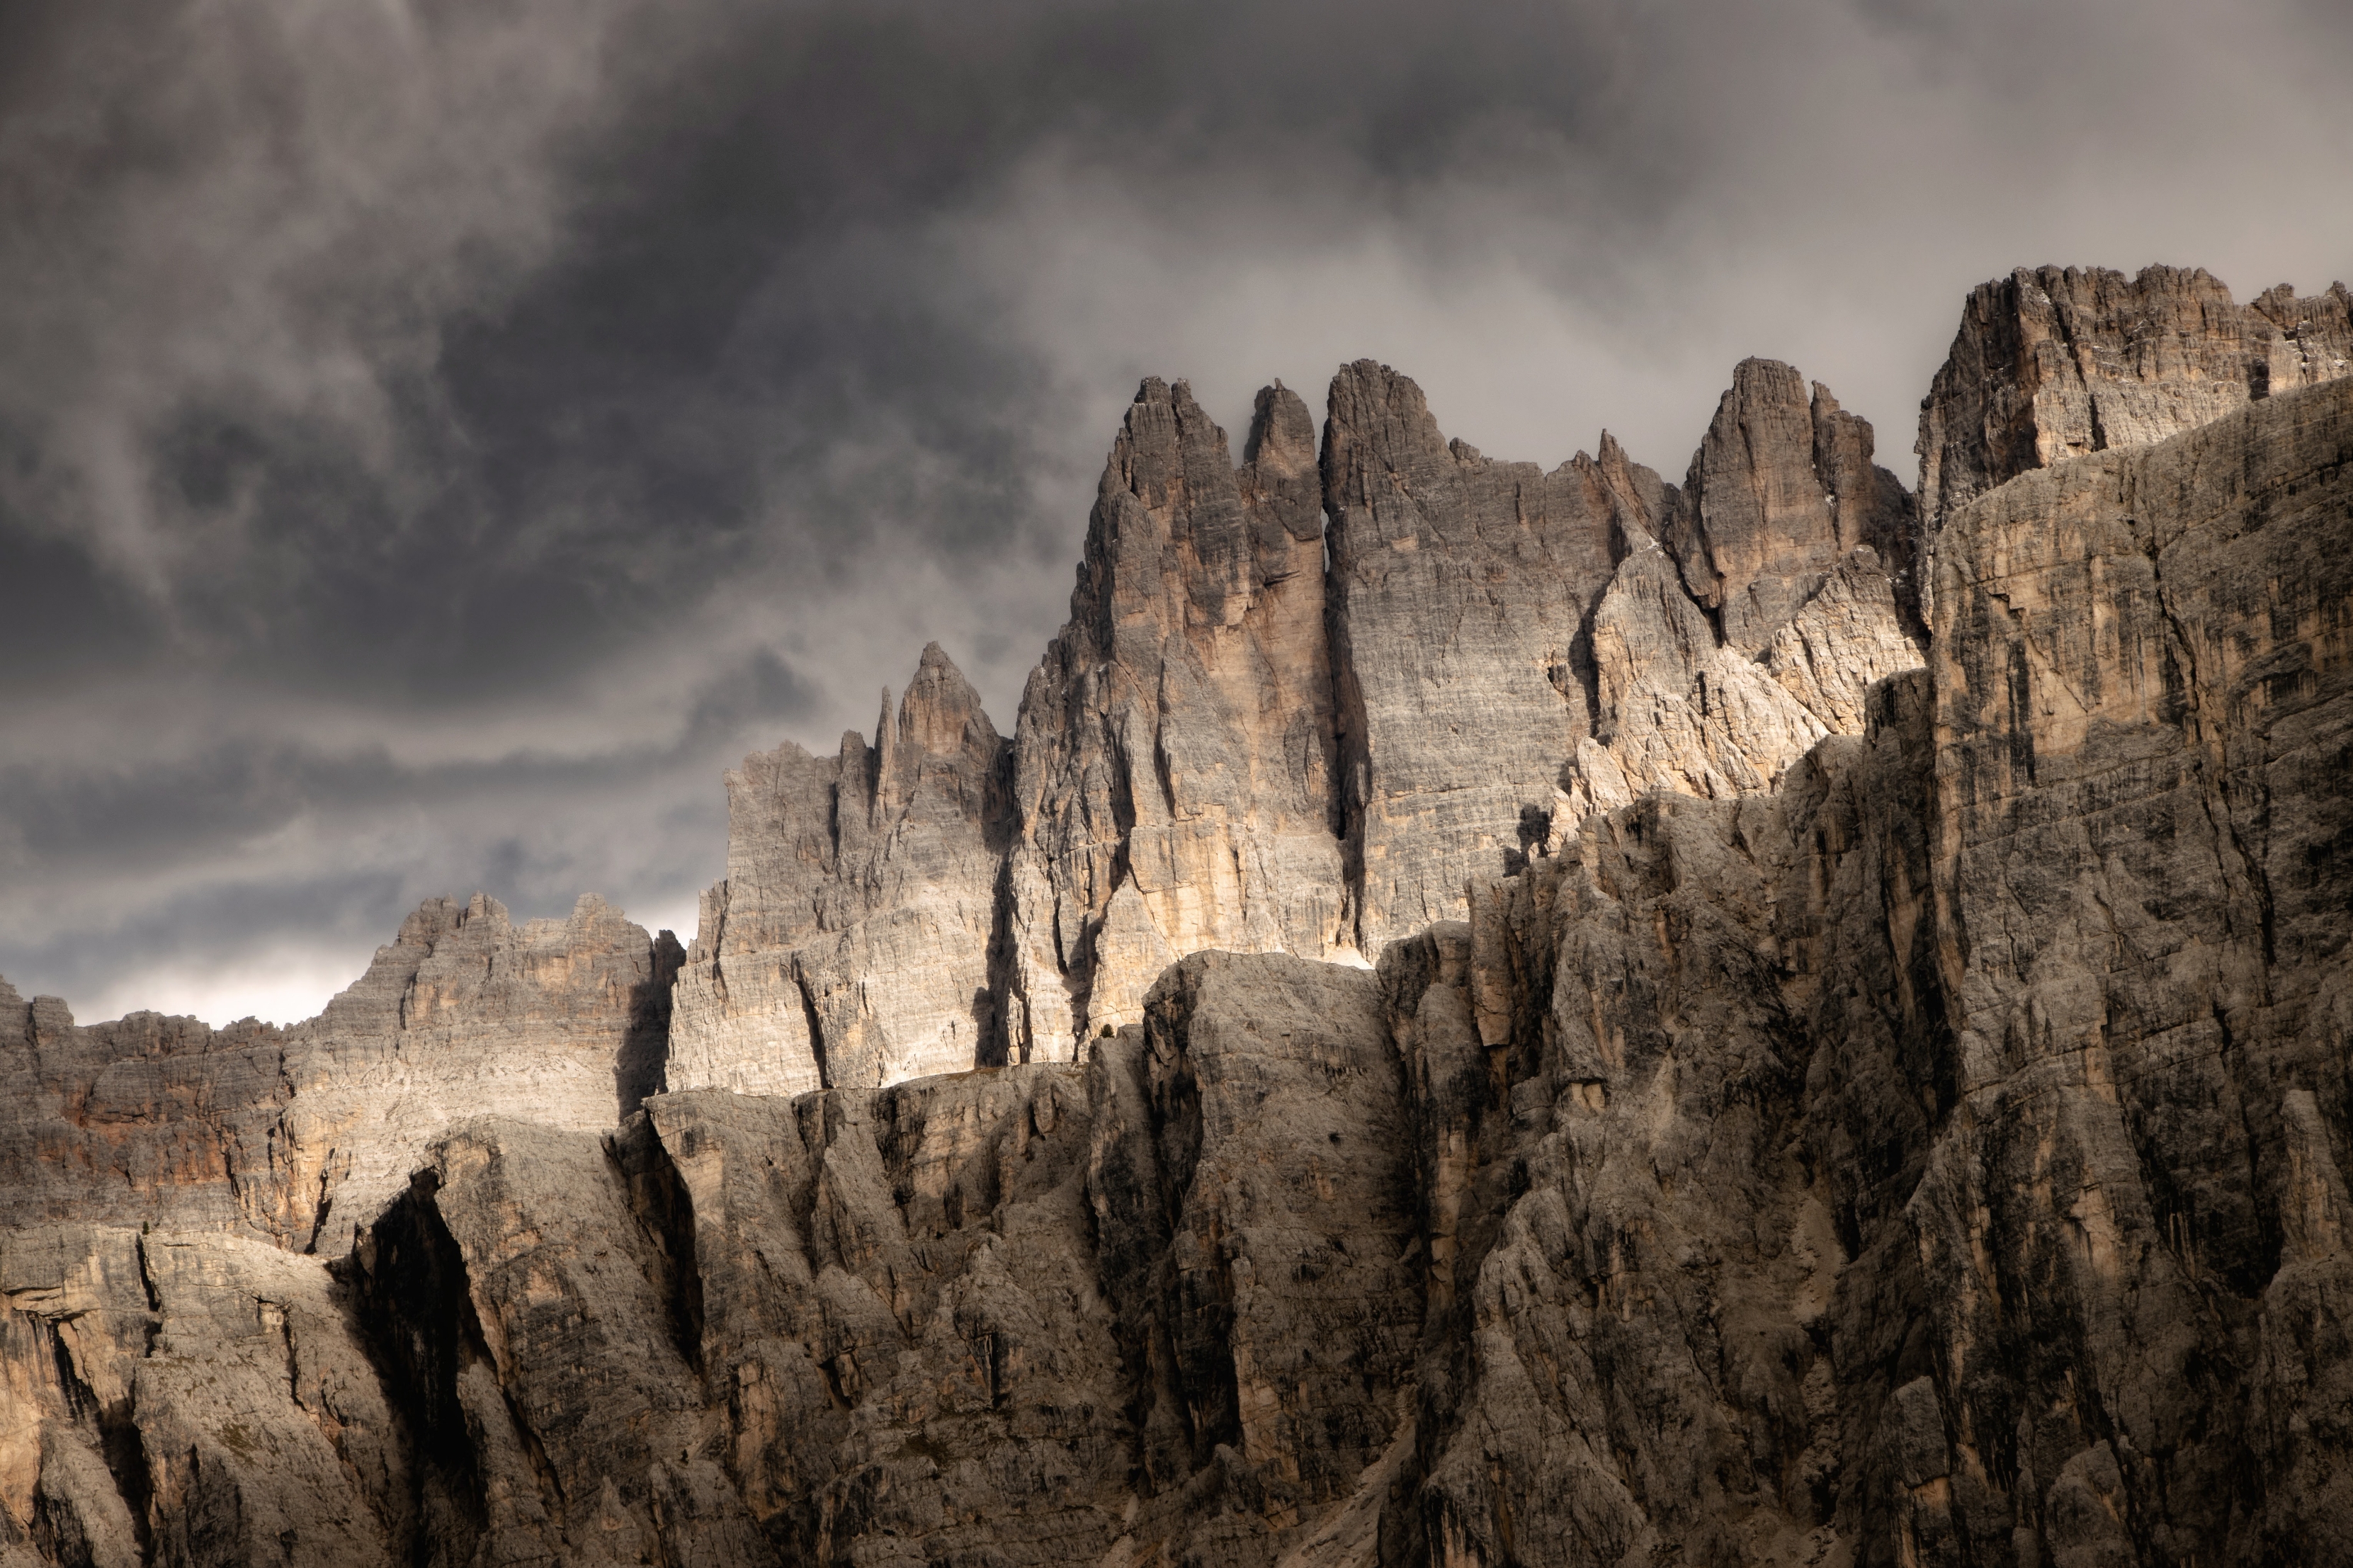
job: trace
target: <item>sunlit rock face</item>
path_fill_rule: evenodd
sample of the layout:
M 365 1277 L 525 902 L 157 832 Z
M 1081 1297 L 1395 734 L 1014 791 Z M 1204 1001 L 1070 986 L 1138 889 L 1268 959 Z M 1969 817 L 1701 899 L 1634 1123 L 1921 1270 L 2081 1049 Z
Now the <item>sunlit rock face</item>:
M 1932 541 L 1947 512 L 2020 474 L 2068 458 L 2153 442 L 2215 420 L 2253 401 L 2345 377 L 2353 365 L 2353 298 L 2340 282 L 2318 296 L 2300 298 L 2282 284 L 2242 307 L 2205 270 L 2151 266 L 2131 278 L 2107 268 L 2018 268 L 1973 290 L 1949 353 L 1921 407 L 1919 503 Z
M 1151 381 L 1139 389 L 1107 461 L 1090 523 L 1070 618 L 1027 685 L 1016 737 L 1015 798 L 1022 826 L 1006 871 L 1008 1050 L 1018 1059 L 1069 1059 L 1077 1039 L 1138 1019 L 1144 994 L 1176 955 L 1207 948 L 1327 957 L 1355 951 L 1356 936 L 1333 815 L 1334 703 L 1314 425 L 1302 400 L 1279 385 L 1260 393 L 1240 467 L 1187 386 Z
M 1029 679 L 1008 747 L 935 647 L 898 716 L 823 760 L 786 745 L 731 773 L 731 877 L 711 893 L 679 986 L 669 1083 L 785 1093 L 984 1064 L 1072 1059 L 1083 1042 L 1139 1018 L 1144 994 L 1166 964 L 1193 951 L 1273 952 L 1367 965 L 1388 940 L 1464 912 L 1466 886 L 1546 853 L 1584 816 L 1661 786 L 1711 797 L 1766 787 L 1824 733 L 1858 730 L 1865 687 L 1920 659 L 1905 564 L 1915 552 L 1910 498 L 1872 458 L 1872 429 L 1782 364 L 1743 363 L 1682 489 L 1630 461 L 1611 438 L 1548 473 L 1445 440 L 1411 380 L 1367 361 L 1344 367 L 1332 383 L 1321 447 L 1304 402 L 1281 385 L 1260 393 L 1240 461 L 1183 383 L 1142 385 L 1107 458 L 1066 625 Z
M 689 953 L 598 901 L 518 927 L 492 900 L 430 901 L 322 1017 L 290 1030 L 139 1016 L 92 1026 L 0 987 L 0 1568 L 90 1563 L 1389 1564 L 2336 1563 L 2348 1513 L 2348 1160 L 2353 1158 L 2353 381 L 2318 375 L 2327 303 L 2276 292 L 2231 318 L 2199 274 L 2054 275 L 2170 343 L 2131 373 L 2151 439 L 2043 454 L 1936 508 L 1932 542 L 1860 422 L 1785 365 L 1744 363 L 1679 486 L 1632 465 L 1612 441 L 1547 473 L 1443 440 L 1411 382 L 1375 363 L 1343 367 L 1320 444 L 1296 396 L 1262 393 L 1240 464 L 1181 384 L 1145 384 L 1106 466 L 1078 593 L 1007 742 L 936 647 L 877 727 L 823 760 L 786 746 L 732 773 L 730 867 Z M 1968 347 L 2017 279 L 1979 290 L 1931 405 L 1991 407 L 2019 363 Z M 2227 321 L 2265 376 L 2204 408 Z
M 729 878 L 703 896 L 701 926 L 677 981 L 668 1084 L 787 1094 L 828 1084 L 876 1084 L 975 1066 L 993 1046 L 998 1027 L 988 976 L 1002 847 L 1008 829 L 1005 747 L 969 684 L 936 644 L 928 647 L 895 712 L 886 689 L 874 741 L 847 732 L 835 756 L 818 759 L 790 742 L 729 773 Z
M 1826 734 L 1862 732 L 1864 694 L 1874 681 L 1918 666 L 1921 657 L 1902 564 L 1913 555 L 1912 501 L 1891 474 L 1872 465 L 1874 439 L 1869 424 L 1841 410 L 1827 388 L 1775 362 L 1750 360 L 1740 365 L 1679 491 L 1626 520 L 1622 555 L 1591 614 L 1589 637 L 1595 721 L 1562 770 L 1556 828 L 1566 834 L 1592 811 L 1620 807 L 1657 788 L 1712 799 L 1767 789 Z

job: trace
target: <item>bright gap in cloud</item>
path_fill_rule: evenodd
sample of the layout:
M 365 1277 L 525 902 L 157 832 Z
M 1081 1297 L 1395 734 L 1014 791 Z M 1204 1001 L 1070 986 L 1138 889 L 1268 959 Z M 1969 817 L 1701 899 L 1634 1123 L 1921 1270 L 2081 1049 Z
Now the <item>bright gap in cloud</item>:
M 318 1016 L 330 999 L 361 977 L 373 955 L 373 948 L 308 948 L 280 947 L 226 963 L 176 963 L 145 968 L 113 982 L 93 994 L 68 999 L 79 1024 L 111 1021 L 137 1010 L 193 1016 L 217 1029 L 248 1016 L 287 1026 Z

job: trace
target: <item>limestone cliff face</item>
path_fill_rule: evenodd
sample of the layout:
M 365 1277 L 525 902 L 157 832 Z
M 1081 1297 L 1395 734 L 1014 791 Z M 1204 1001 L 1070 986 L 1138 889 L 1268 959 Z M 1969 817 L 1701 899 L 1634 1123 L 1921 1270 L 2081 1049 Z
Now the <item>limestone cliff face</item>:
M 729 773 L 729 878 L 704 895 L 699 931 L 678 979 L 667 1082 L 673 1088 L 722 1087 L 747 1092 L 792 1093 L 827 1084 L 872 1084 L 972 1067 L 991 1048 L 998 1028 L 987 973 L 1000 856 L 1008 826 L 1004 745 L 970 685 L 935 643 L 927 647 L 895 713 L 886 689 L 873 742 L 848 732 L 834 758 L 816 758 L 789 742 Z
M 513 923 L 498 901 L 478 895 L 470 903 L 429 900 L 319 1018 L 286 1030 L 249 1022 L 223 1030 L 146 1012 L 81 1028 L 56 998 L 24 1000 L 0 981 L 0 1182 L 10 1194 L 13 1223 L 164 1224 L 243 1232 L 296 1250 L 340 1248 L 400 1190 L 434 1130 L 488 1103 L 514 1103 L 548 1126 L 603 1129 L 659 1086 L 677 944 L 656 941 L 592 894 L 567 919 Z
M 2353 379 L 2268 389 L 2164 440 L 2042 459 L 1940 513 L 1923 657 L 1908 497 L 1870 462 L 1870 432 L 1782 365 L 1746 364 L 1679 488 L 1609 444 L 1547 475 L 1442 442 L 1411 384 L 1376 365 L 1344 368 L 1318 463 L 1296 398 L 1263 394 L 1240 468 L 1184 389 L 1146 383 L 1107 469 L 1079 595 L 1008 748 L 936 649 L 877 733 L 821 762 L 786 747 L 731 777 L 731 868 L 687 961 L 599 902 L 519 928 L 491 901 L 428 903 L 322 1018 L 287 1031 L 138 1016 L 93 1028 L 0 987 L 0 1565 L 168 1563 L 1249 1565 L 2325 1563 L 2348 1562 L 2353 974 L 2345 916 L 2353 837 Z M 2141 389 L 2186 407 L 2205 376 L 2192 355 Z M 1520 713 L 1544 740 L 1487 757 Z
M 1604 464 L 1584 458 L 1546 472 L 1531 464 L 1497 462 L 1442 436 L 1417 385 L 1387 367 L 1357 361 L 1334 378 L 1322 461 L 1326 502 L 1348 852 L 1362 890 L 1357 913 L 1359 944 L 1367 954 L 1435 920 L 1460 915 L 1466 879 L 1496 875 L 1505 858 L 1545 836 L 1562 763 L 1594 726 L 1585 676 L 1584 624 L 1628 545 L 1668 503 L 1656 476 L 1606 447 Z
M 1924 1258 L 1952 1287 L 1936 1299 L 1950 1367 L 1939 1390 L 1953 1446 L 1952 1527 L 1973 1535 L 2117 1503 L 2115 1540 L 2136 1556 L 2183 1558 L 2235 1538 L 2251 1559 L 2305 1551 L 2306 1532 L 2353 1505 L 2341 1468 L 2347 1342 L 2317 1306 L 2353 1275 L 2340 1219 L 2349 1125 L 2347 849 L 2353 840 L 2353 574 L 2341 543 L 2353 495 L 2353 382 L 2271 398 L 2150 450 L 2103 454 L 2021 477 L 1948 518 L 1937 563 L 1936 888 L 1961 1112 L 1981 1133 L 1940 1139 L 1918 1197 Z M 2053 1378 L 2077 1391 L 2070 1409 L 2048 1404 Z
M 1679 491 L 1665 490 L 1656 510 L 1624 520 L 1625 552 L 1588 623 L 1596 721 L 1562 770 L 1555 828 L 1565 838 L 1591 813 L 1624 805 L 1654 788 L 1714 799 L 1767 789 L 1825 734 L 1861 732 L 1864 694 L 1873 682 L 1919 665 L 1921 655 L 1905 608 L 1914 597 L 1901 564 L 1914 554 L 1912 502 L 1891 474 L 1872 465 L 1873 434 L 1868 423 L 1841 410 L 1828 389 L 1772 361 L 1742 363 Z
M 1018 1060 L 1069 1059 L 1076 1039 L 1138 1018 L 1144 993 L 1176 955 L 1206 948 L 1328 956 L 1353 950 L 1356 939 L 1332 817 L 1334 716 L 1313 424 L 1301 399 L 1279 386 L 1260 393 L 1241 468 L 1233 468 L 1225 434 L 1201 411 L 1186 384 L 1151 381 L 1139 390 L 1105 467 L 1066 625 L 1029 681 L 1018 726 L 1016 790 L 1021 837 L 1008 864 L 1008 1046 Z
M 1903 1474 L 1894 1391 L 1933 1371 L 1936 1349 L 1913 1331 L 1923 1291 L 1905 1210 L 1929 1131 L 1948 1108 L 1939 1079 L 1943 1018 L 1928 894 L 1929 693 L 1916 670 L 1877 688 L 1868 733 L 1823 742 L 1769 794 L 1709 802 L 1668 792 L 1593 819 L 1556 856 L 1482 896 L 1468 922 L 1438 926 L 1383 959 L 1395 1036 L 1416 1088 L 1419 1174 L 1433 1268 L 1418 1376 L 1419 1479 L 1382 1535 L 1387 1560 L 1440 1563 L 1915 1562 L 1902 1521 L 1915 1477 Z
M 2019 474 L 2072 457 L 2156 441 L 2219 418 L 2253 400 L 2344 377 L 2353 364 L 2353 300 L 2341 282 L 2317 297 L 2299 298 L 2284 284 L 2241 308 L 2221 283 L 2202 270 L 2151 266 L 2130 279 L 2112 269 L 2021 268 L 1972 291 L 1948 356 L 1921 407 L 1919 502 L 1931 540 L 1946 513 Z
M 1465 910 L 1463 888 L 1566 840 L 1584 817 L 1659 787 L 1711 797 L 1765 788 L 1826 732 L 1859 729 L 1861 694 L 1871 681 L 1920 662 L 1883 560 L 1910 556 L 1913 510 L 1899 483 L 1872 464 L 1872 430 L 1785 364 L 1744 362 L 1680 489 L 1630 461 L 1612 438 L 1551 472 L 1488 459 L 1461 441 L 1446 442 L 1413 383 L 1369 361 L 1345 367 L 1333 384 L 1324 456 L 1345 816 L 1363 951 Z

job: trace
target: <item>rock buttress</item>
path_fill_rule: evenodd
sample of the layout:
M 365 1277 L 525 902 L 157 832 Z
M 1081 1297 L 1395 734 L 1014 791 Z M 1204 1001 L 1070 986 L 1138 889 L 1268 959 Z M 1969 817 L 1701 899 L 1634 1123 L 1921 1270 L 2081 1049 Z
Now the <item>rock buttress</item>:
M 1922 404 L 1917 444 L 1924 543 L 1931 544 L 1948 512 L 2020 474 L 2075 456 L 2150 443 L 2215 420 L 2255 400 L 2345 376 L 2353 364 L 2353 299 L 2341 282 L 2318 296 L 2300 298 L 2282 284 L 2242 307 L 2204 269 L 2150 267 L 2130 278 L 2108 268 L 2022 268 L 1972 291 L 1947 359 Z
M 1952 1508 L 1973 1539 L 2016 1526 L 2102 1541 L 2141 1561 L 2325 1561 L 2318 1523 L 2352 1507 L 2340 1465 L 2348 1341 L 2317 1304 L 2353 1277 L 2340 1221 L 2348 1121 L 2346 872 L 2353 858 L 2353 575 L 2343 543 L 2353 491 L 2353 383 L 2272 397 L 2155 447 L 2078 458 L 2013 480 L 1947 517 L 1936 563 L 1937 899 L 1967 1122 L 1942 1140 L 1915 1207 L 1949 1361 L 1936 1390 L 1956 1443 Z
M 729 773 L 729 878 L 704 895 L 698 931 L 680 973 L 670 1037 L 669 1085 L 788 1094 L 830 1084 L 877 1084 L 926 1073 L 968 1069 L 1001 1049 L 997 999 L 990 988 L 989 958 L 1004 840 L 1009 830 L 1005 792 L 1006 749 L 968 682 L 935 643 L 927 647 L 895 712 L 886 689 L 873 742 L 848 732 L 833 758 L 815 758 L 790 742 Z
M 1260 393 L 1241 468 L 1232 467 L 1226 438 L 1185 386 L 1150 380 L 1139 390 L 1103 470 L 1067 624 L 1031 678 L 1022 701 L 1015 764 L 1021 833 L 1007 867 L 1008 1046 L 1017 1059 L 1069 1059 L 1078 1039 L 1137 1019 L 1144 994 L 1173 958 L 1203 948 L 1333 956 L 1355 948 L 1333 809 L 1333 696 L 1312 421 L 1298 396 L 1278 386 Z

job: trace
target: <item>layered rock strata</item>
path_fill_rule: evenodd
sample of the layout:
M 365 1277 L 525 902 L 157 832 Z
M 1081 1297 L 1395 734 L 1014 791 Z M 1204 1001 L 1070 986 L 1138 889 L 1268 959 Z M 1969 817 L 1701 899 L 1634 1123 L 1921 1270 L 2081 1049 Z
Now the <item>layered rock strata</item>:
M 2242 308 L 2208 272 L 2159 266 L 2128 278 L 2106 268 L 2023 268 L 1973 290 L 1946 362 L 1922 405 L 1918 441 L 1920 508 L 1931 540 L 1946 513 L 2019 474 L 2074 456 L 2150 443 L 2215 420 L 2255 400 L 2344 377 L 2353 365 L 2353 298 L 2340 282 L 2318 296 L 2298 298 L 2288 285 L 2276 286 Z
M 1259 394 L 1241 468 L 1186 384 L 1152 381 L 1138 391 L 1104 469 L 1067 624 L 1030 679 L 1021 704 L 1015 767 L 1021 837 L 1008 866 L 1008 1048 L 1018 1060 L 1068 1059 L 1077 1036 L 1136 1020 L 1145 991 L 1176 955 L 1206 948 L 1328 957 L 1355 950 L 1356 939 L 1333 817 L 1334 715 L 1314 425 L 1302 400 L 1277 385 Z
M 727 879 L 703 895 L 699 929 L 678 978 L 667 1081 L 677 1087 L 721 1087 L 745 1092 L 793 1093 L 828 1084 L 872 1084 L 976 1066 L 1000 1037 L 988 973 L 1001 858 L 1010 826 L 1006 790 L 1006 749 L 972 688 L 936 643 L 927 647 L 895 712 L 886 689 L 874 741 L 846 732 L 834 757 L 818 759 L 790 742 L 728 773 L 730 831 Z
M 1009 747 L 935 646 L 898 717 L 820 760 L 789 744 L 730 773 L 730 878 L 710 892 L 679 986 L 669 1083 L 785 1093 L 997 1062 L 1071 1060 L 1081 1042 L 1138 1018 L 1145 989 L 1177 956 L 1208 948 L 1366 963 L 1389 939 L 1463 911 L 1465 885 L 1545 853 L 1585 816 L 1660 786 L 1711 796 L 1765 788 L 1824 733 L 1854 730 L 1869 682 L 1919 662 L 1906 564 L 1914 553 L 1911 500 L 1873 458 L 1872 428 L 1785 364 L 1743 363 L 1681 489 L 1630 460 L 1612 438 L 1553 470 L 1493 460 L 1442 435 L 1413 382 L 1369 361 L 1345 366 L 1333 382 L 1321 454 L 1305 404 L 1280 385 L 1260 393 L 1240 463 L 1184 383 L 1143 384 L 1104 466 L 1068 622 L 1029 681 Z
M 1465 879 L 1495 875 L 1507 853 L 1524 853 L 1523 816 L 1533 826 L 1549 813 L 1562 763 L 1595 726 L 1581 637 L 1586 619 L 1629 544 L 1668 503 L 1658 478 L 1606 444 L 1601 463 L 1585 458 L 1547 472 L 1532 464 L 1496 462 L 1442 435 L 1418 386 L 1387 367 L 1357 361 L 1335 376 L 1323 457 L 1345 764 L 1343 798 L 1351 861 L 1360 886 L 1359 938 L 1368 953 L 1430 921 L 1460 915 Z
M 494 1103 L 591 1144 L 659 1085 L 676 942 L 650 937 L 597 898 L 583 898 L 569 919 L 513 923 L 495 900 L 428 900 L 318 1019 L 286 1030 L 248 1022 L 223 1030 L 149 1013 L 81 1027 L 53 997 L 27 1003 L 0 982 L 0 1563 L 365 1563 L 414 1561 L 448 1521 L 417 1515 L 408 1503 L 428 1454 L 381 1373 L 392 1340 L 367 1329 L 347 1279 L 330 1267 L 402 1201 L 446 1127 Z
M 2353 1350 L 2344 1331 L 2353 1005 L 2344 915 L 2353 837 L 2353 381 L 2275 393 L 2160 444 L 2057 458 L 1942 514 L 1926 668 L 1912 661 L 1902 583 L 1879 567 L 1908 525 L 1832 404 L 1774 365 L 1748 365 L 1680 489 L 1621 458 L 1521 474 L 1441 444 L 1451 471 L 1356 463 L 1438 520 L 1471 520 L 1473 560 L 1557 560 L 1587 468 L 1609 512 L 1574 690 L 1592 725 L 1501 879 L 1465 868 L 1461 913 L 1388 941 L 1374 971 L 1273 952 L 1185 956 L 1077 1056 L 875 1085 L 878 1044 L 846 1080 L 786 1096 L 685 1088 L 691 1030 L 659 1048 L 676 952 L 598 903 L 518 929 L 493 902 L 429 904 L 321 1021 L 219 1031 L 150 1015 L 81 1029 L 53 1002 L 0 994 L 9 1211 L 0 1247 L 0 1563 L 617 1562 L 1201 1564 L 2339 1563 Z M 1028 1005 L 1010 917 L 1017 858 L 1118 867 L 1139 813 L 1102 842 L 1031 831 L 1088 816 L 1123 732 L 1179 757 L 1202 736 L 1143 695 L 1245 651 L 1218 693 L 1282 691 L 1269 595 L 1165 634 L 1145 566 L 1217 555 L 1228 458 L 1179 388 L 1145 389 L 1101 510 L 1114 638 L 1097 645 L 1096 751 L 1025 775 L 941 657 L 828 785 L 867 816 L 839 829 L 774 777 L 742 804 L 794 827 L 786 847 L 746 835 L 744 948 L 701 953 L 714 989 L 737 956 L 789 952 L 797 988 L 831 952 L 873 993 L 925 878 L 994 877 L 974 1006 Z M 1720 759 L 1756 738 L 1729 700 L 1756 682 L 1824 730 L 1719 784 L 1678 761 L 1624 803 L 1571 797 L 1596 752 Z M 1246 520 L 1298 477 L 1303 413 L 1269 398 L 1232 495 Z M 1229 851 L 1280 817 L 1221 815 L 1220 773 L 1197 751 L 1168 790 Z M 1469 501 L 1506 482 L 1547 508 L 1522 537 Z M 1450 826 L 1401 795 L 1383 831 L 1448 851 Z M 1097 979 L 1062 953 L 1053 974 L 1081 1021 Z M 1354 744 L 1343 661 L 1334 663 L 1333 754 Z M 1845 498 L 1877 491 L 1880 522 L 1849 535 Z M 1352 806 L 1335 786 L 1343 897 Z M 1265 763 L 1266 708 L 1235 754 Z

